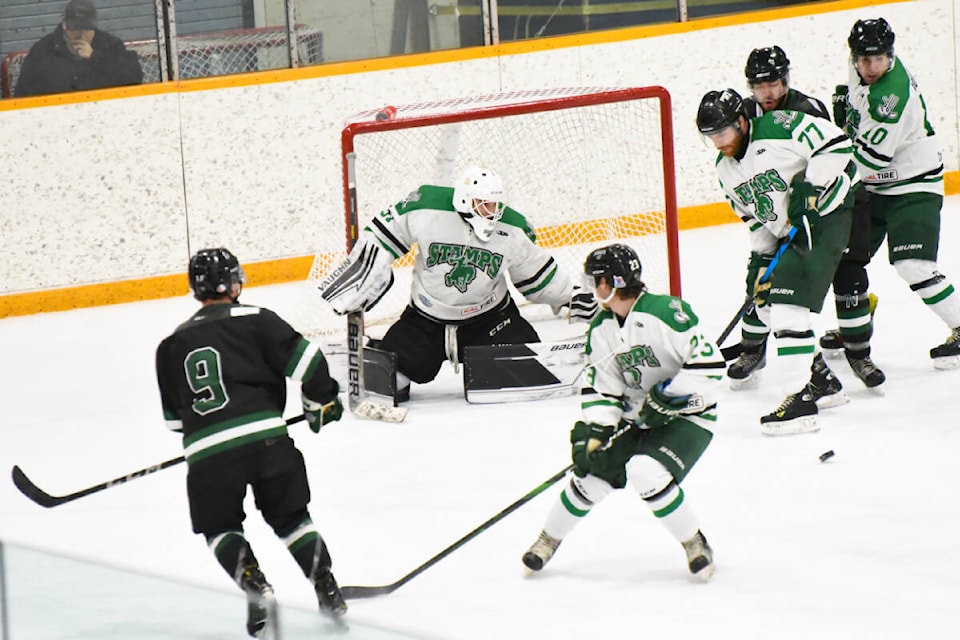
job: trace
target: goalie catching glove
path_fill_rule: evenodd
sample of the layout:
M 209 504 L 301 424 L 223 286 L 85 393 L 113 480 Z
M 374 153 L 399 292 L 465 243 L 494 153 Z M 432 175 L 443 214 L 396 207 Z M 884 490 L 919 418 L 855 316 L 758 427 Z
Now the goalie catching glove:
M 578 285 L 574 285 L 572 291 L 570 301 L 553 307 L 553 313 L 558 314 L 563 307 L 569 307 L 569 323 L 591 323 L 598 311 L 598 304 L 592 292 L 590 292 Z
M 671 396 L 665 391 L 672 380 L 668 379 L 659 383 L 651 389 L 643 405 L 642 416 L 646 425 L 651 428 L 658 428 L 666 425 L 677 417 L 683 415 L 690 415 L 700 413 L 706 409 L 702 396 L 695 394 L 691 395 Z
M 361 238 L 343 263 L 332 272 L 319 286 L 322 297 L 329 302 L 336 313 L 342 315 L 358 310 L 368 311 L 374 307 L 392 286 L 394 279 L 391 256 L 373 241 Z
M 336 381 L 331 379 L 333 385 L 332 392 L 332 399 L 325 401 L 317 401 L 310 398 L 303 392 L 301 396 L 304 414 L 306 420 L 310 428 L 314 433 L 318 433 L 322 426 L 341 419 L 344 409 L 338 395 L 339 391 L 339 385 Z

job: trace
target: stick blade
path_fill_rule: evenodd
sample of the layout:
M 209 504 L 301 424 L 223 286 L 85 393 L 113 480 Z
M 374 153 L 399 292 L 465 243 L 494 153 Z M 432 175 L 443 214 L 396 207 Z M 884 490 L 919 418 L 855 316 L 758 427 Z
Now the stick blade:
M 340 589 L 344 599 L 358 599 L 374 597 L 391 593 L 396 588 L 390 585 L 383 586 L 346 586 Z
M 396 423 L 402 422 L 406 417 L 408 409 L 404 407 L 395 407 L 384 405 L 368 399 L 366 399 L 351 407 L 351 411 L 357 416 L 365 419 Z
M 15 465 L 12 469 L 12 480 L 16 487 L 28 498 L 37 504 L 46 508 L 50 508 L 60 504 L 64 501 L 54 497 L 46 493 L 34 484 L 19 467 Z

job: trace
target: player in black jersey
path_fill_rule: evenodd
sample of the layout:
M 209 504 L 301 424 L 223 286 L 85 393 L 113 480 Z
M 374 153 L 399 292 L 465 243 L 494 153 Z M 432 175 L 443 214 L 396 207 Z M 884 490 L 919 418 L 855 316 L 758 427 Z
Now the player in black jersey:
M 189 285 L 202 307 L 159 345 L 156 355 L 156 370 L 164 415 L 169 429 L 183 433 L 184 454 L 188 463 L 187 488 L 194 533 L 203 534 L 221 565 L 248 596 L 247 631 L 254 638 L 265 632 L 273 607 L 273 593 L 243 532 L 243 500 L 250 484 L 257 507 L 315 587 L 321 612 L 339 617 L 347 608 L 331 569 L 331 556 L 307 509 L 310 493 L 303 457 L 290 438 L 282 414 L 286 401 L 286 377 L 301 382 L 304 412 L 313 432 L 323 425 L 340 419 L 343 411 L 337 381 L 331 378 L 323 352 L 270 310 L 237 303 L 245 278 L 237 258 L 225 248 L 201 250 L 189 260 Z
M 861 187 L 856 193 L 853 222 L 847 247 L 834 276 L 833 285 L 836 312 L 841 327 L 839 331 L 830 331 L 820 342 L 822 347 L 829 350 L 845 346 L 845 355 L 854 373 L 868 388 L 883 384 L 886 375 L 870 359 L 870 341 L 873 332 L 872 313 L 876 305 L 876 297 L 869 293 L 866 266 L 870 259 L 870 222 L 866 191 Z M 745 67 L 745 76 L 752 95 L 742 101 L 749 117 L 754 118 L 773 110 L 793 110 L 830 120 L 829 112 L 823 102 L 790 87 L 790 62 L 781 46 L 754 49 L 749 55 Z M 764 367 L 768 327 L 764 326 L 753 309 L 745 316 L 742 333 L 742 355 L 727 369 L 734 388 L 745 388 L 750 386 L 756 372 Z M 819 353 L 811 374 L 811 388 L 821 407 L 835 406 L 846 401 L 841 384 Z M 747 287 L 754 286 L 749 274 L 766 267 L 761 260 L 751 260 Z

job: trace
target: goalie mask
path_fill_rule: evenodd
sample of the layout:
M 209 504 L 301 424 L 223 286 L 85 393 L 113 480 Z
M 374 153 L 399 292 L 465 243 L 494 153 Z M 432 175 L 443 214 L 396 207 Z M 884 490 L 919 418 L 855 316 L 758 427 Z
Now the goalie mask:
M 201 300 L 215 299 L 231 294 L 234 284 L 242 285 L 246 283 L 245 275 L 236 256 L 225 248 L 201 249 L 190 259 L 188 270 L 189 285 L 196 299 Z
M 604 304 L 610 301 L 618 289 L 639 292 L 645 287 L 641 277 L 642 269 L 639 257 L 634 249 L 624 244 L 613 244 L 593 251 L 589 254 L 584 263 L 584 288 L 593 292 L 603 279 L 613 290 L 610 295 L 605 299 L 597 301 Z
M 485 242 L 490 239 L 504 210 L 504 190 L 501 178 L 495 173 L 482 167 L 472 166 L 467 169 L 457 180 L 454 186 L 453 203 L 455 209 L 471 227 L 478 239 Z

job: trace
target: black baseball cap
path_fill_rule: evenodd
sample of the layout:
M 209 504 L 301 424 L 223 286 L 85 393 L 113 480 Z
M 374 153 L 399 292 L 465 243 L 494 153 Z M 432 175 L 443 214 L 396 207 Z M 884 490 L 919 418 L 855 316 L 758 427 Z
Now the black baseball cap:
M 97 28 L 97 12 L 95 7 L 90 0 L 70 0 L 65 8 L 64 17 L 66 28 L 70 30 L 93 30 Z

